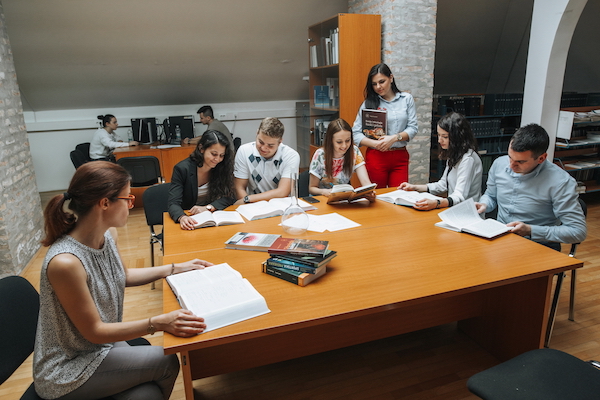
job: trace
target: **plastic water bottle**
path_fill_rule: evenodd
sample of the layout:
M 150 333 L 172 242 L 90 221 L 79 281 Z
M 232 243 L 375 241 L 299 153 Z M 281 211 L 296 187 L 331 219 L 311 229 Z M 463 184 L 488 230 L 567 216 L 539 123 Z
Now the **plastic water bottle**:
M 127 133 L 128 141 L 130 142 L 134 140 L 133 138 L 133 134 L 132 129 L 128 129 Z
M 176 125 L 175 132 L 175 143 L 177 144 L 181 144 L 181 130 L 179 125 Z

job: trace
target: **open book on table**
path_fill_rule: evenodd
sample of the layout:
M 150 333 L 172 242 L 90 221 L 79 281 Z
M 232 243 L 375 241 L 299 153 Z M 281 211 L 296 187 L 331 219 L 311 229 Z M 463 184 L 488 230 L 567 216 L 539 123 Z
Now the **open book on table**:
M 377 185 L 374 183 L 356 188 L 349 184 L 344 184 L 334 185 L 331 190 L 331 193 L 327 200 L 327 204 L 335 203 L 342 201 L 347 201 L 349 202 L 363 198 L 370 193 L 374 191 Z
M 494 219 L 482 219 L 478 213 L 473 199 L 470 198 L 437 214 L 443 220 L 434 225 L 459 232 L 464 232 L 490 239 L 511 231 L 511 228 Z
M 418 201 L 423 199 L 440 200 L 440 201 L 444 198 L 437 196 L 433 195 L 427 192 L 406 191 L 399 189 L 394 191 L 376 196 L 377 199 L 388 202 L 394 204 L 407 206 L 412 207 Z
M 206 332 L 271 312 L 270 311 L 264 298 L 241 274 L 226 263 L 222 263 L 204 269 L 190 271 L 174 275 L 167 276 L 166 279 L 178 300 L 182 308 L 192 311 L 196 316 L 203 317 L 207 326 Z
M 242 216 L 248 220 L 254 220 L 283 215 L 285 209 L 291 205 L 292 197 L 286 197 L 284 198 L 274 198 L 267 201 L 261 201 L 254 203 L 239 205 L 237 210 Z M 302 199 L 298 199 L 299 206 L 306 211 L 314 210 L 317 208 Z
M 245 223 L 244 219 L 241 216 L 237 211 L 216 211 L 212 212 L 208 211 L 204 211 L 204 212 L 190 216 L 194 221 L 194 228 L 200 228 L 216 226 L 220 226 L 237 224 L 241 224 Z

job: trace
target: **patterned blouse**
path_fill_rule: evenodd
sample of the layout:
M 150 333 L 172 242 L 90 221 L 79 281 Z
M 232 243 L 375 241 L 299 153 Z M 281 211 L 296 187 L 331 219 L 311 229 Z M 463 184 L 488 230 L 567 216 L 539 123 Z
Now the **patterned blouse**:
M 326 172 L 325 167 L 325 153 L 323 148 L 318 148 L 314 154 L 309 169 L 310 173 L 320 179 L 319 188 L 326 189 L 330 188 L 334 185 L 341 184 L 349 184 L 351 177 L 346 174 L 343 169 L 344 158 L 334 158 L 333 161 L 332 171 L 333 175 L 332 177 L 325 176 Z M 359 167 L 365 164 L 364 158 L 357 146 L 353 146 L 354 156 L 354 161 L 353 172 Z

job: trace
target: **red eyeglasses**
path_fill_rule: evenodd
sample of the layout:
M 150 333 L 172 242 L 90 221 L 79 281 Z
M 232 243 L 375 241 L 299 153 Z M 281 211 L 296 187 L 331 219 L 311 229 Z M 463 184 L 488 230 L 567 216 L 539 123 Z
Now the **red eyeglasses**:
M 131 194 L 126 197 L 117 197 L 117 199 L 121 199 L 126 200 L 128 201 L 128 205 L 130 209 L 134 207 L 135 195 L 134 195 Z

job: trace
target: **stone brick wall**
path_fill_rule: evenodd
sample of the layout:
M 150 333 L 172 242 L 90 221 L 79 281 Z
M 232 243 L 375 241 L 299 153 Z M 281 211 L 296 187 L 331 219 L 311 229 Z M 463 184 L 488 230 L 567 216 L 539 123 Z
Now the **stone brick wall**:
M 410 92 L 415 99 L 419 131 L 418 135 L 409 144 L 408 149 L 410 153 L 410 183 L 425 183 L 429 181 L 431 136 L 431 119 L 434 77 L 434 62 L 436 37 L 437 0 L 349 0 L 349 12 L 365 14 L 380 14 L 382 19 L 382 61 L 390 66 L 400 90 Z
M 3 9 L 0 3 L 0 277 L 17 274 L 24 268 L 40 247 L 43 229 L 43 221 L 40 198 L 37 188 L 34 169 L 31 157 L 18 86 L 10 44 L 6 29 Z

